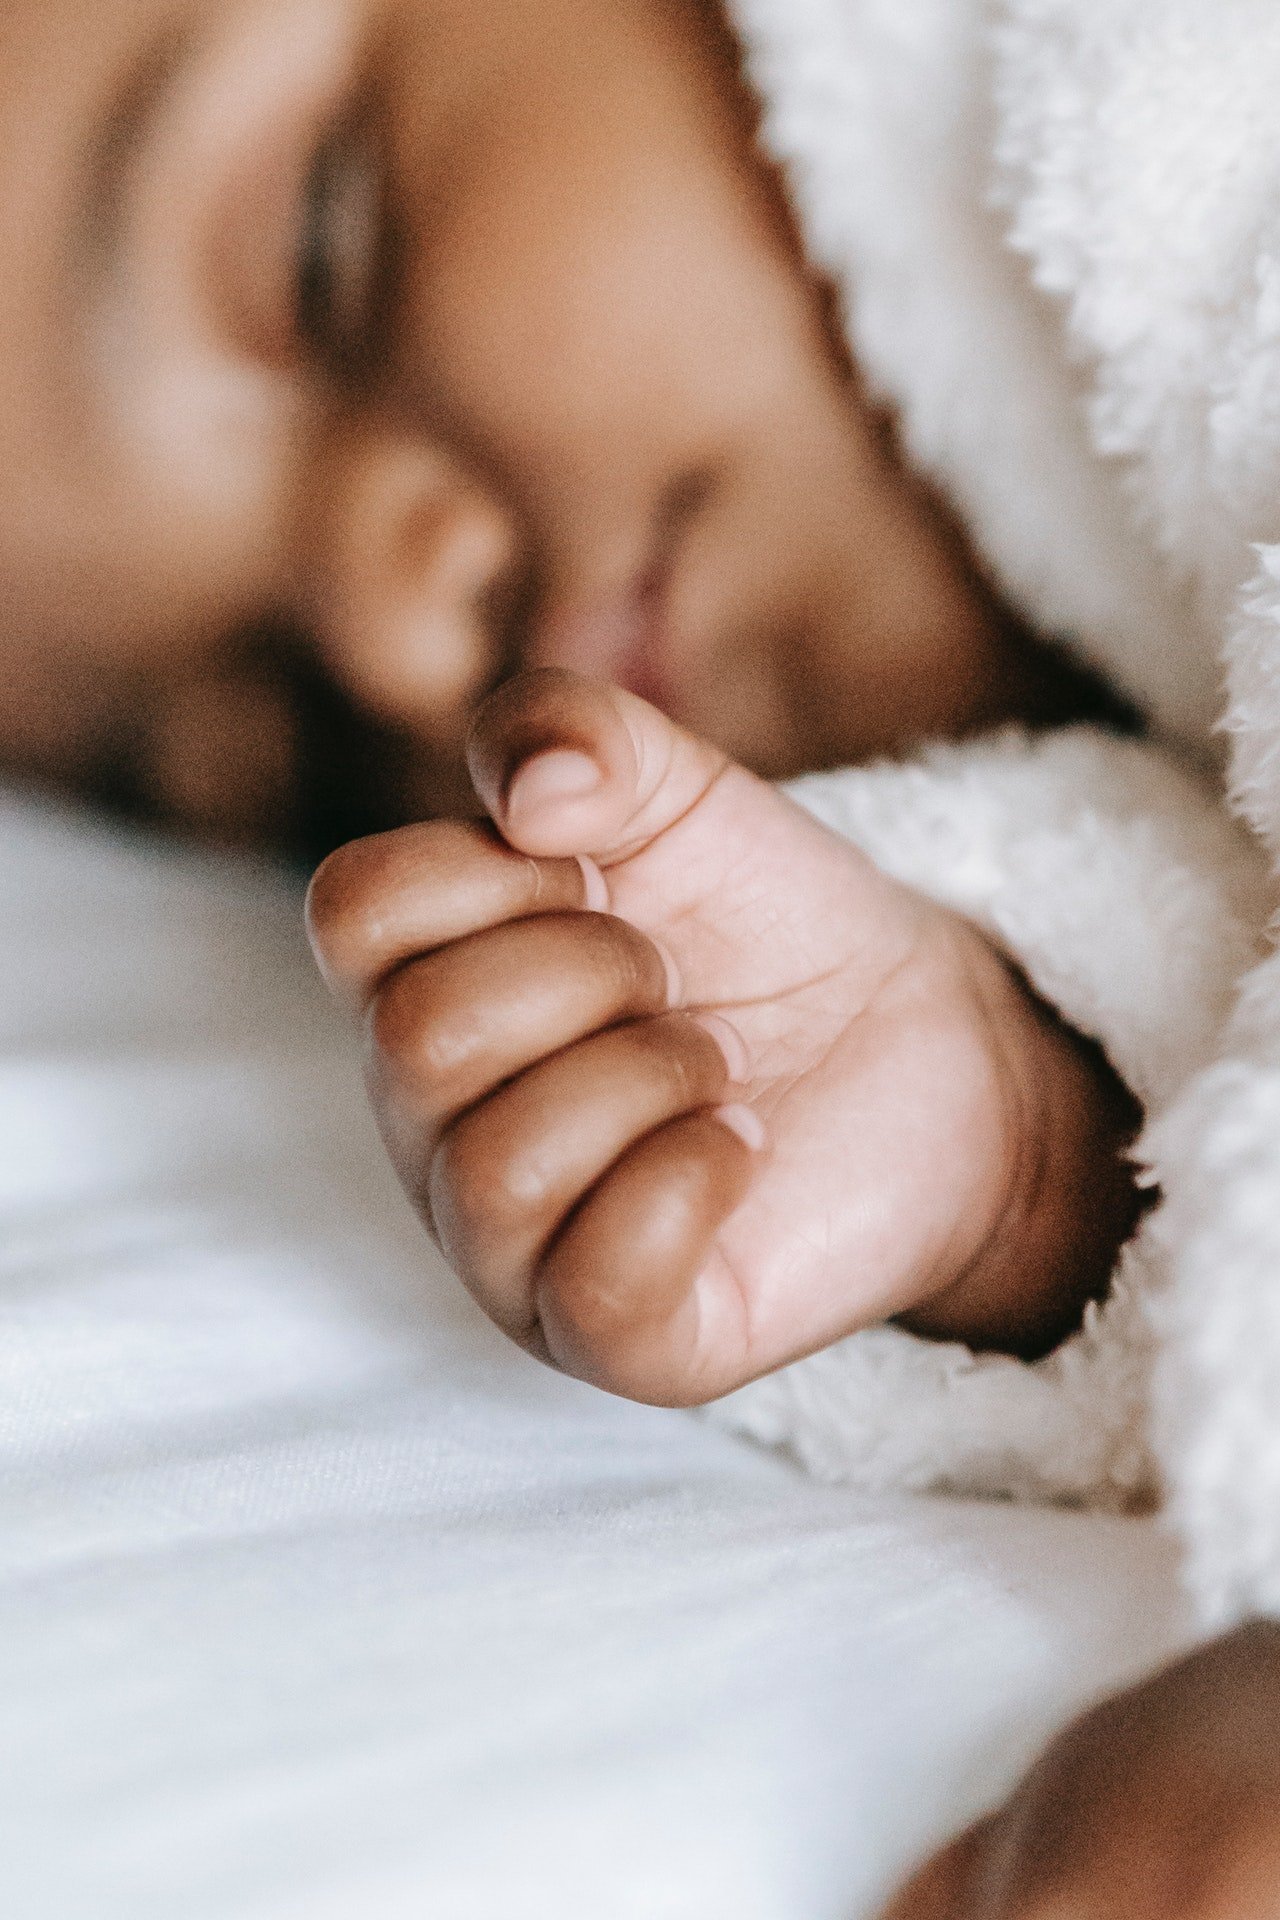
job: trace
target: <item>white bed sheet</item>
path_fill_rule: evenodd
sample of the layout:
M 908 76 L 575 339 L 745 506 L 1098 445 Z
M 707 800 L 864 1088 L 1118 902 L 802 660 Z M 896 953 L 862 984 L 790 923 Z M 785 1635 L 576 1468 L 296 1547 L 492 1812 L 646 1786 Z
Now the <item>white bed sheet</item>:
M 314 982 L 300 939 L 297 887 L 249 866 L 188 859 L 14 796 L 0 797 L 0 1896 L 12 1920 L 669 1920 L 855 1920 L 870 1913 L 909 1860 L 1004 1789 L 1047 1733 L 1084 1701 L 1178 1646 L 1186 1636 L 1168 1547 L 1150 1526 L 1096 1518 L 857 1495 L 819 1487 L 688 1417 L 628 1407 L 545 1374 L 495 1335 L 434 1261 L 384 1169 L 358 1090 L 354 1043 Z

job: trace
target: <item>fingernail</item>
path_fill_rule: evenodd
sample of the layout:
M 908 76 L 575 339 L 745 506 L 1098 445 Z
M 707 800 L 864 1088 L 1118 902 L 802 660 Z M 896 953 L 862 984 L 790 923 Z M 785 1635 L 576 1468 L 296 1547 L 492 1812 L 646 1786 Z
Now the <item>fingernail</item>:
M 683 977 L 673 956 L 661 943 L 654 941 L 654 945 L 663 962 L 667 977 L 667 1004 L 670 1009 L 674 1009 L 682 1005 L 684 997 L 684 986 Z
M 583 875 L 584 896 L 583 905 L 585 910 L 590 912 L 607 913 L 610 909 L 610 897 L 607 883 L 599 866 L 588 857 L 579 855 L 576 859 Z
M 766 1131 L 762 1122 L 750 1107 L 740 1104 L 730 1104 L 715 1109 L 715 1117 L 741 1140 L 753 1152 L 763 1151 L 767 1141 Z
M 731 1080 L 738 1083 L 745 1083 L 750 1074 L 750 1061 L 746 1043 L 737 1029 L 721 1016 L 711 1013 L 701 1013 L 694 1016 L 697 1023 L 705 1029 L 716 1042 L 723 1053 Z
M 508 786 L 505 805 L 508 812 L 525 812 L 557 802 L 584 799 L 602 785 L 602 773 L 591 756 L 574 749 L 557 749 L 541 753 L 519 768 Z

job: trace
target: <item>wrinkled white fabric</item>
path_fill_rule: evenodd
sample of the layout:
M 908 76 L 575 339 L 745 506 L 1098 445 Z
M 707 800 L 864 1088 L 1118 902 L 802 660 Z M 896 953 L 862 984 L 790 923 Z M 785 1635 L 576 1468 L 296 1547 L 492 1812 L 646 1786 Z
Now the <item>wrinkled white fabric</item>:
M 1106 1518 L 828 1490 L 688 1417 L 630 1407 L 545 1373 L 505 1344 L 441 1270 L 395 1188 L 362 1106 L 353 1037 L 329 1007 L 302 948 L 297 887 L 263 872 L 160 853 L 63 814 L 0 798 L 0 1902 L 16 1920 L 816 1920 L 868 1917 L 904 1866 L 1003 1792 L 1049 1732 L 1080 1703 L 1150 1664 L 1184 1637 L 1171 1553 L 1151 1526 Z

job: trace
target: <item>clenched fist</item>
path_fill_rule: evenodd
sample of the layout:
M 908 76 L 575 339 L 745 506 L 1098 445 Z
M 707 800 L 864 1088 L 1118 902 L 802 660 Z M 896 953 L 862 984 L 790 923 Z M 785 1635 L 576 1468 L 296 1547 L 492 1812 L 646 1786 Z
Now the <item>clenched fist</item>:
M 1127 1099 L 1095 1052 L 1060 1026 L 975 928 L 892 881 L 797 806 L 624 691 L 547 671 L 513 681 L 481 709 L 470 744 L 472 777 L 492 824 L 433 823 L 344 848 L 316 876 L 308 906 L 313 943 L 327 979 L 367 1021 L 369 1084 L 384 1138 L 408 1193 L 460 1276 L 493 1319 L 528 1350 L 601 1388 L 659 1404 L 701 1403 L 870 1322 L 899 1315 L 924 1332 L 1031 1351 L 1063 1334 L 1105 1279 L 1136 1204 L 1122 1151 L 1135 1120 Z

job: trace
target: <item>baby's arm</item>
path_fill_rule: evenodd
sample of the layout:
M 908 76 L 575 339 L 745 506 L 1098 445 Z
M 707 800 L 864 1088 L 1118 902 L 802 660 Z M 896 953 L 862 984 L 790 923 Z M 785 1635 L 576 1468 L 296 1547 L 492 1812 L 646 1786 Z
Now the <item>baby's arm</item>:
M 937 1856 L 896 1899 L 883 1920 L 1112 1920 L 1275 1920 L 1280 1911 L 1280 1627 L 1256 1622 L 1212 1643 L 1091 1711 L 1056 1740 L 1005 1805 Z
M 347 848 L 319 874 L 310 903 L 314 938 L 329 977 L 369 1013 L 370 1080 L 385 1138 L 412 1199 L 487 1312 L 530 1350 L 613 1391 L 661 1402 L 705 1401 L 874 1320 L 901 1314 L 927 1333 L 1020 1352 L 1041 1350 L 1066 1332 L 1105 1281 L 1137 1208 L 1123 1154 L 1135 1113 L 1101 1056 L 1059 1023 L 972 925 L 883 876 L 859 851 L 631 696 L 559 675 L 533 675 L 505 690 L 481 715 L 472 749 L 477 785 L 499 830 L 439 824 Z

